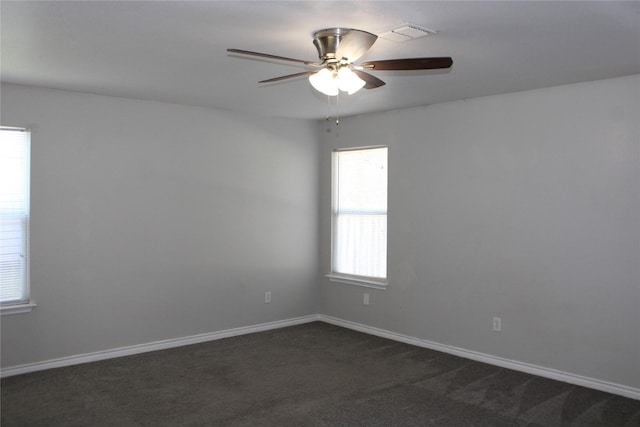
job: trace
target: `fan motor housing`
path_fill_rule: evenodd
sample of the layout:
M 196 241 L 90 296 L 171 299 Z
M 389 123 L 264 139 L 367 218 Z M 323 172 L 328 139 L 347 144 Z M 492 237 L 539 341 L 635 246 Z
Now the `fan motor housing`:
M 374 42 L 377 36 L 361 30 L 337 27 L 338 28 L 328 28 L 319 30 L 313 33 L 313 42 L 318 52 L 319 58 L 325 61 L 330 61 L 335 59 L 339 60 L 342 58 L 337 58 L 336 55 L 341 42 L 348 33 L 362 33 L 360 34 L 352 34 L 352 36 L 365 36 L 366 38 L 371 37 Z M 365 50 L 371 46 L 367 45 Z
M 339 44 L 344 35 L 350 31 L 350 29 L 342 28 L 330 28 L 319 30 L 313 33 L 313 42 L 318 52 L 319 58 L 323 60 L 334 59 Z

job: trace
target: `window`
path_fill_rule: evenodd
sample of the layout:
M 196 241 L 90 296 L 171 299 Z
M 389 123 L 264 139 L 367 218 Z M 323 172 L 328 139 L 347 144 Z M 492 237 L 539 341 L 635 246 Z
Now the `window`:
M 386 287 L 387 267 L 387 146 L 333 151 L 333 165 L 332 272 L 329 276 L 330 279 L 349 283 L 382 288 Z
M 32 305 L 29 299 L 28 241 L 29 221 L 29 189 L 30 133 L 27 129 L 17 128 L 0 127 L 0 301 L 3 314 L 17 310 L 28 311 Z

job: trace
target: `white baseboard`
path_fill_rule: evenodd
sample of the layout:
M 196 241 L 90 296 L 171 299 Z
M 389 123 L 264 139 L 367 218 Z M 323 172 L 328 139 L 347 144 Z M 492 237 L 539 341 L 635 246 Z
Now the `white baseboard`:
M 270 330 L 317 321 L 321 321 L 372 335 L 442 352 L 485 363 L 589 388 L 627 397 L 633 399 L 640 400 L 640 389 L 526 363 L 499 357 L 409 336 L 325 315 L 318 314 L 236 328 L 179 338 L 153 342 L 66 357 L 4 368 L 0 372 L 2 378 L 44 370 L 109 359 L 119 357 L 166 349 Z
M 143 353 L 194 344 L 226 338 L 302 324 L 320 320 L 318 315 L 310 315 L 301 317 L 236 328 L 172 339 L 158 341 L 130 346 L 83 354 L 4 368 L 0 369 L 0 374 L 2 378 L 49 369 L 62 367 Z
M 319 315 L 318 320 L 331 324 L 404 343 L 430 349 L 481 362 L 563 382 L 586 387 L 622 396 L 633 399 L 640 400 L 640 389 L 561 371 L 514 360 L 507 359 L 487 354 L 408 336 L 369 326 L 325 315 Z

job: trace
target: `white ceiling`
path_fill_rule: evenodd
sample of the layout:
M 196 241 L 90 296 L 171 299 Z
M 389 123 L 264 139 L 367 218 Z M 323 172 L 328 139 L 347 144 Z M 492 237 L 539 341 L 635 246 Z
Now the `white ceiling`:
M 5 82 L 74 90 L 100 94 L 218 108 L 265 115 L 298 118 L 325 118 L 328 109 L 326 97 L 315 92 L 304 78 L 258 86 L 257 81 L 305 70 L 296 64 L 245 58 L 228 54 L 226 48 L 237 48 L 314 61 L 318 58 L 310 33 L 321 28 L 341 26 L 360 29 L 379 34 L 407 21 L 439 31 L 436 35 L 400 43 L 379 39 L 360 61 L 412 57 L 451 56 L 455 63 L 450 71 L 375 72 L 387 85 L 340 98 L 340 112 L 342 116 L 414 106 L 640 73 L 640 2 L 452 1 L 335 2 L 319 1 L 193 1 L 24 2 L 1 1 L 1 78 Z

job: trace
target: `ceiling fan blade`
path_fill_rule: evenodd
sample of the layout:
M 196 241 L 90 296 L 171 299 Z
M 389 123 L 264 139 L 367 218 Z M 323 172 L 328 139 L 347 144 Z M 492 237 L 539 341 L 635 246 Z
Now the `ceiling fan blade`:
M 433 57 L 431 58 L 412 58 L 396 59 L 376 61 L 368 61 L 361 64 L 364 69 L 371 70 L 412 70 L 435 69 L 443 69 L 451 67 L 453 63 L 452 58 L 448 57 Z
M 287 75 L 273 78 L 265 80 L 259 81 L 259 83 L 267 83 L 279 81 L 287 79 L 309 75 L 314 74 L 318 72 L 318 70 L 309 70 L 303 72 Z
M 359 70 L 353 70 L 354 73 L 360 78 L 365 81 L 364 89 L 373 89 L 382 86 L 386 84 L 385 82 L 370 74 Z
M 339 42 L 337 49 L 335 53 L 337 59 L 347 58 L 351 62 L 355 61 L 367 52 L 377 40 L 378 36 L 374 34 L 365 31 L 350 29 Z
M 279 60 L 293 62 L 302 63 L 306 65 L 317 66 L 321 66 L 323 65 L 316 62 L 303 60 L 291 58 L 274 55 L 257 52 L 250 51 L 237 49 L 227 49 L 228 52 L 260 57 Z

